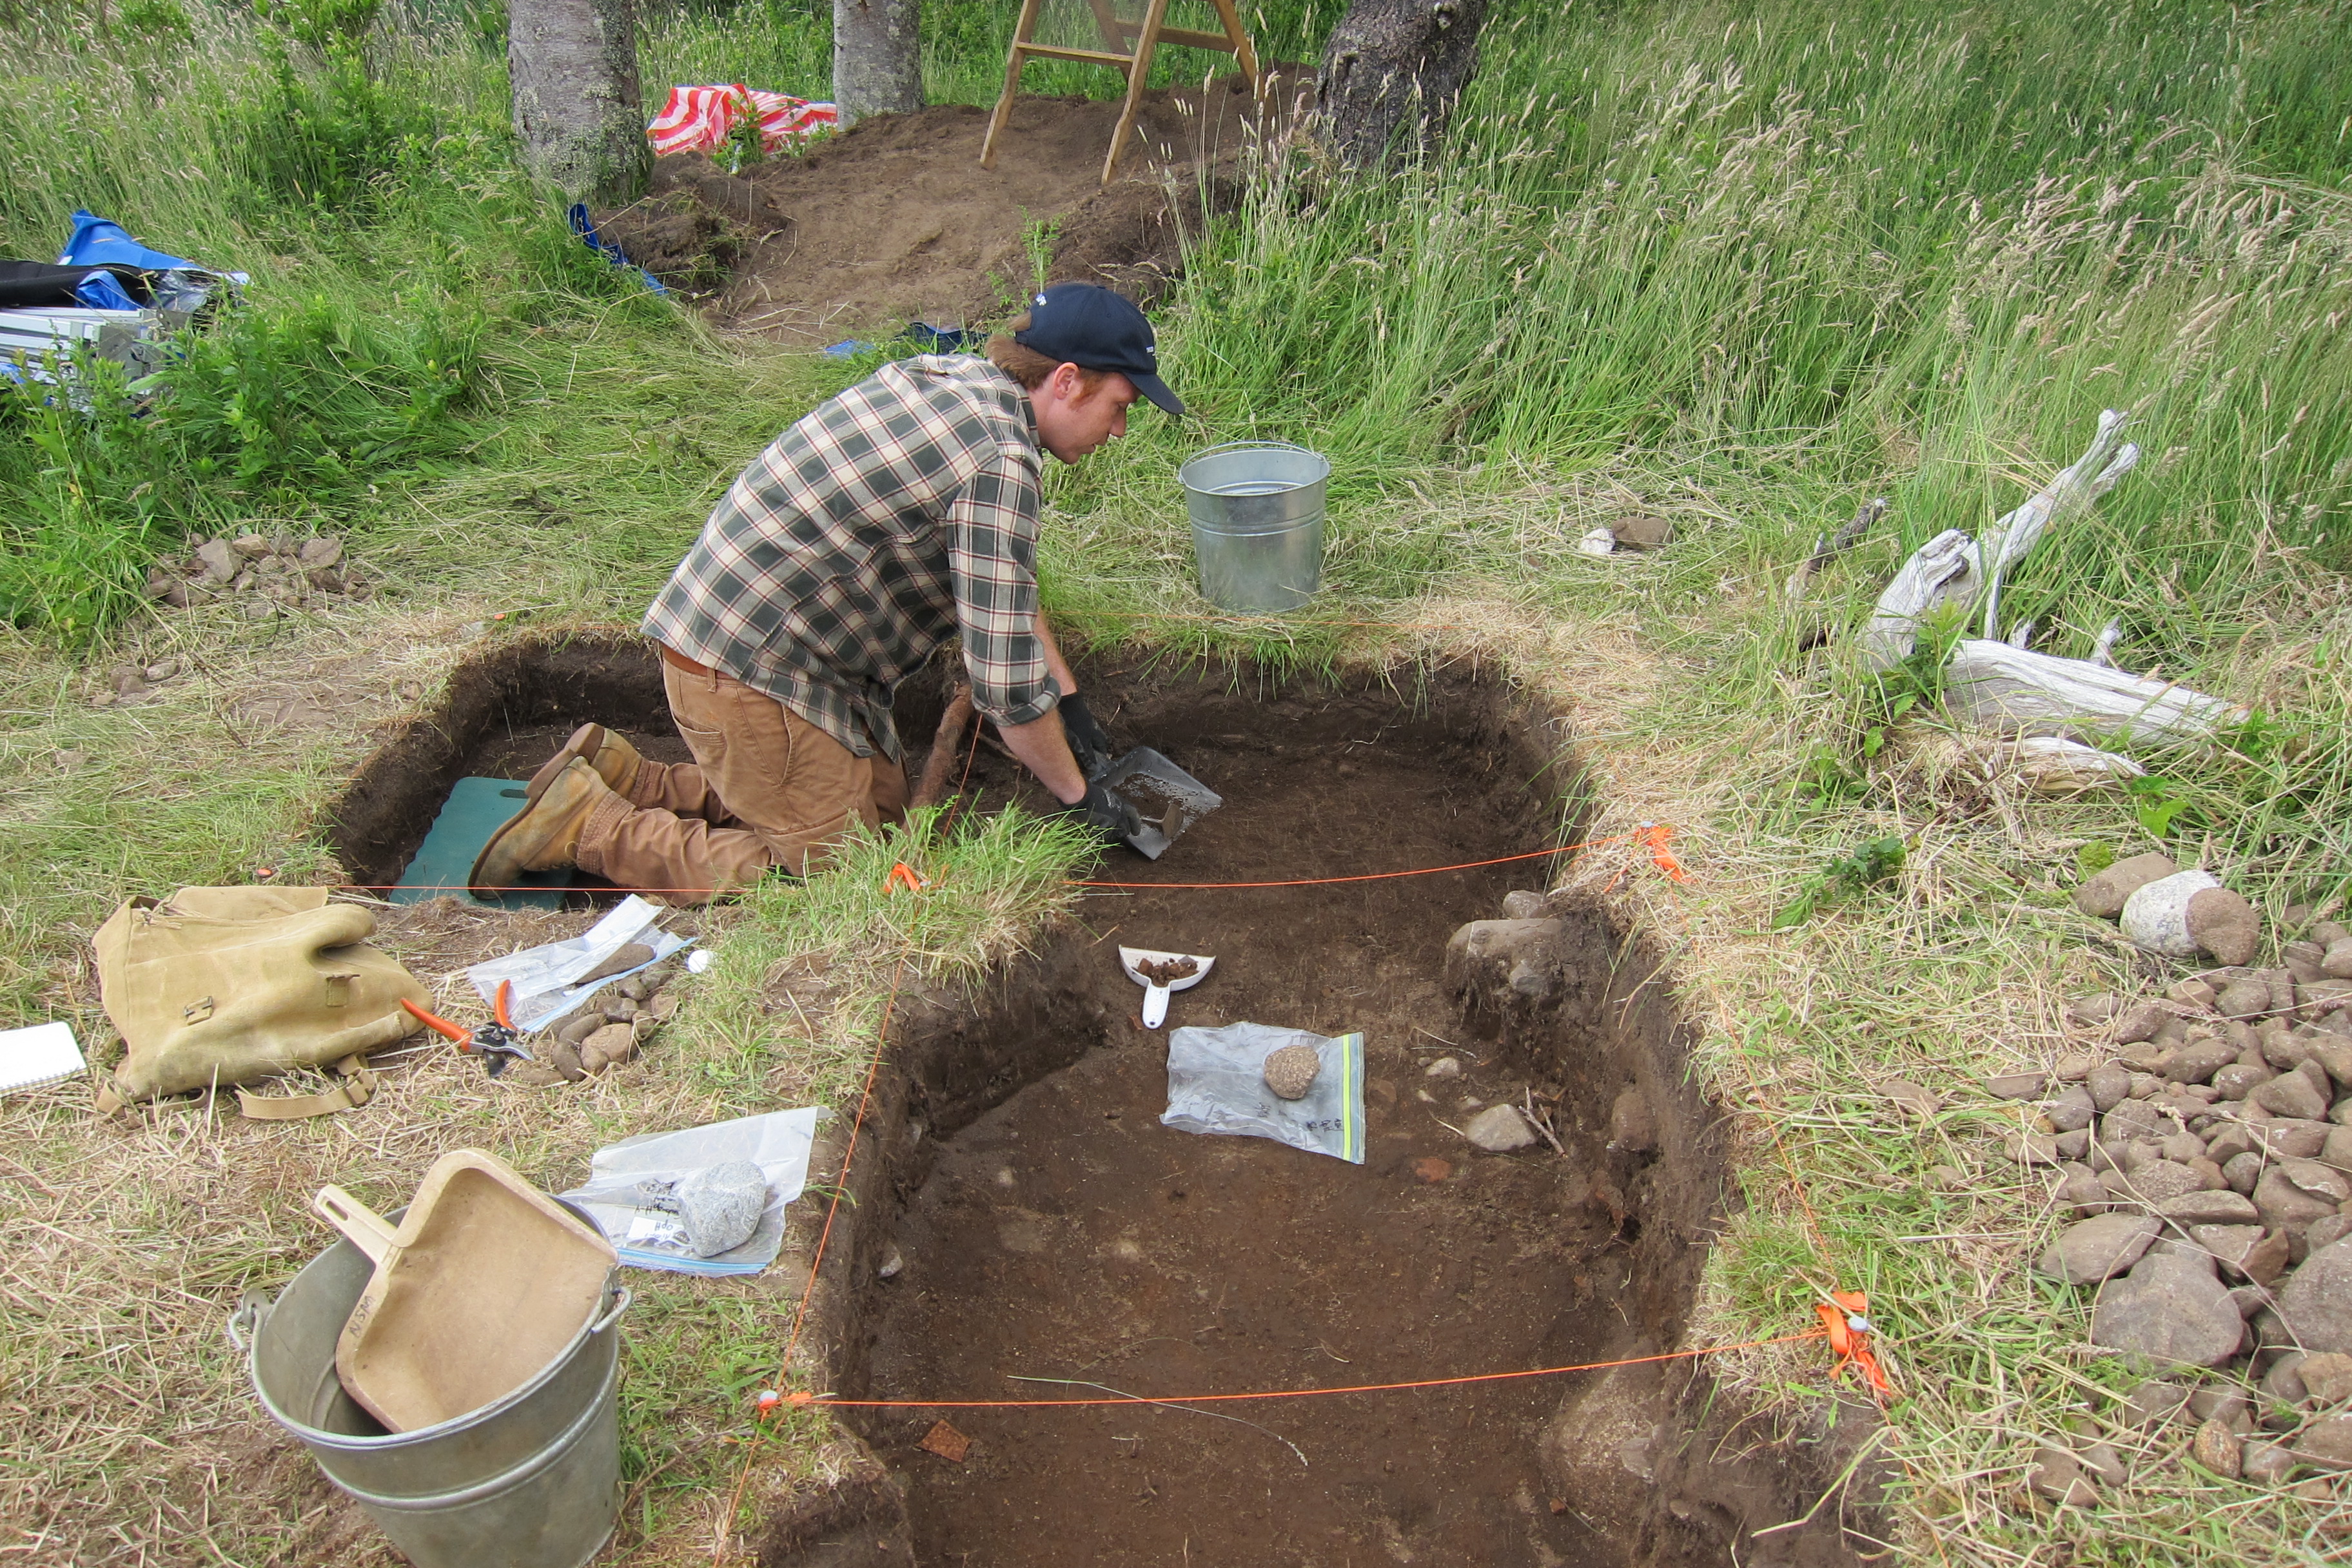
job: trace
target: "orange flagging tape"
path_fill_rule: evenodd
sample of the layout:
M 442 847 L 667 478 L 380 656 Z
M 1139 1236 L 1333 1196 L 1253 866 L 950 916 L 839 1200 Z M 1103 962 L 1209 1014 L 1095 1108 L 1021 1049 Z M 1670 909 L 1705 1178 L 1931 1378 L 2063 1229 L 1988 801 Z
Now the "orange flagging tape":
M 1816 1329 L 1772 1338 L 1591 1363 L 1373 1384 L 1196 1394 L 1138 1395 L 1021 1400 L 857 1400 L 808 1393 L 793 1393 L 781 1402 L 797 1407 L 919 1408 L 934 1409 L 1037 1408 L 1145 1404 L 1186 1404 L 1272 1400 L 1327 1395 L 1398 1392 L 1550 1376 L 1672 1361 L 1824 1338 L 1824 1330 Z M 758 1402 L 763 1413 L 776 1405 L 771 1391 L 763 1391 Z
M 1866 1292 L 1857 1291 L 1822 1292 L 1828 1299 L 1815 1306 L 1832 1350 L 1838 1357 L 1831 1373 L 1834 1379 L 1851 1363 L 1858 1369 L 1874 1395 L 1882 1403 L 1894 1391 L 1869 1346 L 1874 1331 L 1867 1317 L 1868 1300 Z

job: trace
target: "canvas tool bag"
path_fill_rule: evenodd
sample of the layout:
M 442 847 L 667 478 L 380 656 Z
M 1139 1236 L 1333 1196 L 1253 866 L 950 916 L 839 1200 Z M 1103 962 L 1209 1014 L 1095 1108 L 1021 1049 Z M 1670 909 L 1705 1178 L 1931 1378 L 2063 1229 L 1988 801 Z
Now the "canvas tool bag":
M 95 936 L 102 1003 L 129 1048 L 98 1102 L 100 1110 L 211 1086 L 240 1085 L 292 1068 L 339 1064 L 346 1078 L 339 1088 L 314 1095 L 263 1099 L 238 1091 L 245 1115 L 271 1120 L 317 1115 L 365 1103 L 375 1088 L 364 1055 L 397 1042 L 423 1026 L 400 1005 L 402 998 L 429 1007 L 430 994 L 394 959 L 363 943 L 373 931 L 374 916 L 357 904 L 330 904 L 326 888 L 184 888 L 165 900 L 137 897 L 119 908 Z

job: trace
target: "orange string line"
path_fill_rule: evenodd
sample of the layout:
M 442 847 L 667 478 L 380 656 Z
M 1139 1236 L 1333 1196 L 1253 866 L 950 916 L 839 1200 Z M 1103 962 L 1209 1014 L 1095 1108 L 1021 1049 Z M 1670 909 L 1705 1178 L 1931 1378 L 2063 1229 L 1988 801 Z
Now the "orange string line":
M 785 1401 L 794 1406 L 927 1409 L 1041 1408 L 1147 1404 L 1158 1405 L 1269 1400 L 1328 1395 L 1407 1391 L 1549 1376 L 1678 1360 L 1826 1338 L 1827 1330 L 1815 1329 L 1790 1334 L 1731 1344 L 1702 1347 L 1646 1356 L 1580 1364 L 1374 1384 L 1197 1394 L 1139 1395 L 1020 1400 L 922 1400 L 844 1399 L 824 1394 L 795 1394 Z
M 1320 886 L 1422 876 L 1483 868 L 1572 853 L 1584 848 L 1636 841 L 1640 835 L 1621 836 L 1467 863 L 1334 877 L 1240 882 L 1136 882 L 1071 879 L 1063 885 L 1073 887 L 1134 889 L 1212 890 Z M 484 885 L 480 890 L 500 892 L 576 892 L 601 894 L 687 894 L 709 896 L 710 889 L 627 887 L 577 889 Z M 458 885 L 411 885 L 400 890 L 446 892 L 468 890 Z M 336 884 L 337 890 L 373 892 L 395 890 L 384 885 Z M 1670 876 L 1681 869 L 1675 865 Z

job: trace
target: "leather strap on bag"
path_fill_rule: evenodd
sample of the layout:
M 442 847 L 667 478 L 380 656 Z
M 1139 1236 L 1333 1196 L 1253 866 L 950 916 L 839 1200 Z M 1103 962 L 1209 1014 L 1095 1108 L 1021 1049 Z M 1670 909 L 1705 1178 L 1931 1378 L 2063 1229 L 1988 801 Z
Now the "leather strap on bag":
M 248 1119 L 267 1121 L 297 1120 L 334 1113 L 365 1105 L 374 1095 L 377 1080 L 363 1054 L 353 1054 L 336 1063 L 336 1069 L 344 1075 L 344 1081 L 332 1089 L 299 1096 L 257 1097 L 240 1088 L 236 1094 L 242 1114 Z

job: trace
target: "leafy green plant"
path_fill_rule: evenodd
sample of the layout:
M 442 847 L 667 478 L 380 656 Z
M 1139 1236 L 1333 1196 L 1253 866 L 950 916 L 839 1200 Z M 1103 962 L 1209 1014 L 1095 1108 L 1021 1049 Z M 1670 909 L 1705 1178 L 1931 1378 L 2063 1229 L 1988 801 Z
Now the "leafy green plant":
M 1805 922 L 1822 909 L 1840 901 L 1895 875 L 1905 864 L 1907 849 L 1902 837 L 1887 836 L 1869 840 L 1844 855 L 1831 858 L 1820 871 L 1804 881 L 1797 893 L 1774 915 L 1772 930 L 1784 930 Z
M 2127 780 L 2126 789 L 2135 817 L 2147 835 L 2162 844 L 2171 837 L 2176 825 L 2199 826 L 2204 821 L 2180 781 L 2153 773 Z

